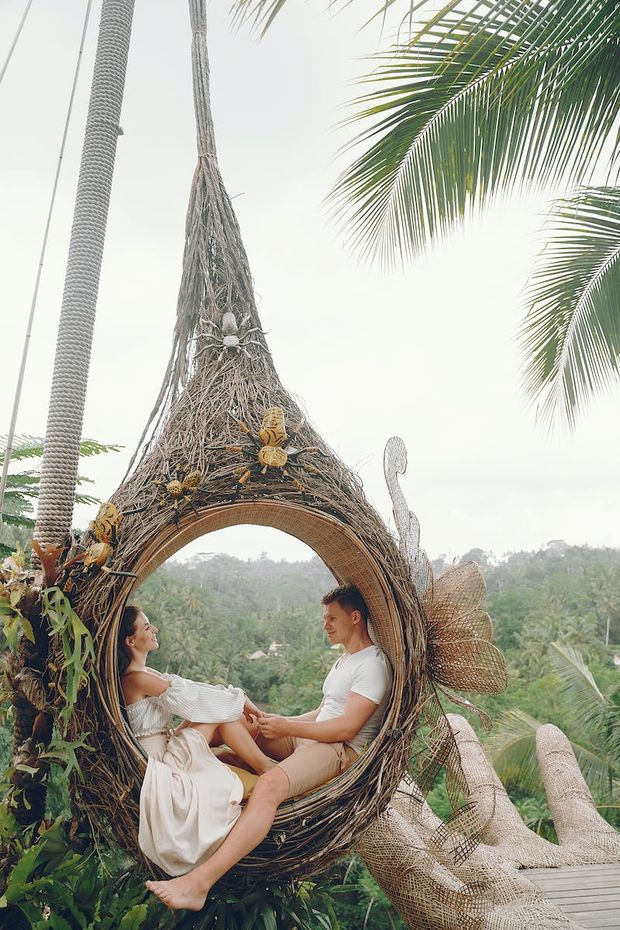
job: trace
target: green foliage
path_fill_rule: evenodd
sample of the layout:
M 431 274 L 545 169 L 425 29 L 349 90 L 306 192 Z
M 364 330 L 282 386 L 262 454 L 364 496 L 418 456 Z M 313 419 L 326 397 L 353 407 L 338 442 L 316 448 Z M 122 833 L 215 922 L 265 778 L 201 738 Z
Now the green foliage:
M 335 912 L 331 889 L 322 881 L 291 882 L 263 885 L 254 883 L 233 892 L 215 890 L 213 897 L 208 900 L 206 908 L 193 925 L 193 930 L 261 930 L 332 930 L 339 930 L 340 926 Z
M 525 825 L 534 832 L 551 842 L 557 842 L 557 837 L 548 805 L 545 799 L 540 796 L 525 796 L 514 788 L 512 799 Z
M 320 703 L 322 680 L 334 657 L 322 632 L 320 598 L 335 582 L 319 558 L 303 563 L 277 563 L 264 558 L 246 562 L 221 555 L 212 557 L 199 556 L 186 563 L 167 563 L 141 586 L 137 601 L 160 630 L 160 649 L 151 659 L 157 668 L 193 678 L 239 685 L 262 704 L 276 703 L 280 709 L 290 713 L 308 710 L 308 705 L 295 709 L 308 698 L 313 708 Z M 267 652 L 271 642 L 284 644 L 279 655 L 250 661 L 247 657 L 258 650 Z M 294 684 L 293 696 L 287 691 Z
M 381 888 L 370 874 L 362 860 L 357 855 L 352 855 L 334 865 L 330 871 L 331 882 L 339 882 L 330 887 L 330 891 L 334 898 L 334 910 L 341 927 L 353 930 L 405 930 L 406 925 L 395 911 Z
M 311 930 L 340 930 L 336 900 L 329 884 L 336 876 L 331 874 L 320 881 L 241 886 L 233 893 L 224 887 L 214 887 L 206 909 L 199 914 L 169 911 L 144 886 L 145 875 L 135 863 L 115 849 L 95 847 L 86 835 L 79 835 L 74 842 L 68 839 L 68 823 L 61 818 L 47 825 L 38 833 L 21 829 L 2 805 L 0 809 L 0 840 L 4 856 L 0 881 L 0 926 L 46 930 L 53 927 L 71 930 L 182 930 Z M 361 866 L 362 879 L 368 882 L 374 896 L 384 907 L 385 899 Z M 401 924 L 390 924 L 400 930 Z
M 552 679 L 555 690 L 565 708 L 563 728 L 570 741 L 581 769 L 595 800 L 612 805 L 620 801 L 620 746 L 617 734 L 620 704 L 618 700 L 620 693 L 618 686 L 607 696 L 602 692 L 579 652 L 566 645 L 552 644 L 551 657 L 556 671 Z M 535 719 L 521 709 L 513 708 L 502 715 L 490 746 L 494 767 L 509 789 L 528 793 L 542 799 L 542 786 L 536 761 L 535 744 L 536 731 L 542 722 L 549 722 L 548 706 L 545 706 L 545 720 Z
M 90 687 L 90 666 L 95 660 L 94 646 L 92 636 L 73 609 L 66 595 L 57 587 L 42 589 L 41 596 L 43 617 L 47 618 L 50 625 L 50 635 L 59 636 L 64 656 L 63 669 L 66 675 L 64 700 L 59 715 L 60 723 L 67 723 L 73 711 L 80 689 Z
M 2 513 L 2 522 L 9 529 L 30 531 L 34 526 L 33 515 L 34 511 L 33 502 L 38 499 L 40 487 L 40 469 L 29 469 L 24 471 L 12 472 L 8 474 Z M 15 437 L 10 456 L 10 464 L 32 459 L 40 459 L 43 454 L 43 441 L 41 437 L 23 436 Z M 87 457 L 121 450 L 121 446 L 100 443 L 94 440 L 86 439 L 80 443 L 80 457 Z M 29 542 L 31 533 L 21 534 L 7 533 L 3 528 L 3 539 L 0 543 L 0 557 L 9 556 L 17 542 L 25 547 Z M 75 497 L 76 503 L 99 504 L 98 498 L 77 491 Z M 0 471 L 3 467 L 6 453 L 6 437 L 0 437 Z M 89 478 L 79 475 L 77 479 L 78 487 L 86 483 L 92 483 Z
M 615 381 L 620 371 L 620 324 L 618 318 L 618 294 L 620 287 L 620 188 L 582 188 L 574 197 L 557 202 L 548 229 L 549 241 L 532 274 L 525 299 L 528 312 L 522 327 L 521 340 L 525 358 L 524 386 L 526 394 L 534 401 L 542 399 L 538 414 L 541 419 L 550 423 L 559 415 L 565 417 L 570 426 L 574 426 L 576 413 L 584 407 L 593 393 L 600 392 Z
M 35 642 L 33 627 L 29 619 L 24 616 L 19 607 L 24 591 L 22 586 L 16 586 L 11 589 L 5 587 L 0 598 L 0 618 L 2 622 L 2 634 L 8 646 L 13 652 L 17 651 L 19 639 L 23 634 L 31 643 Z M 17 570 L 23 567 L 23 559 L 20 559 L 20 553 L 15 553 L 13 559 Z
M 146 930 L 156 927 L 163 930 L 174 927 L 179 917 L 165 908 L 144 888 L 144 877 L 136 872 L 135 864 L 117 852 L 108 850 L 101 854 L 81 836 L 79 848 L 67 840 L 67 824 L 60 819 L 45 827 L 40 834 L 20 830 L 5 808 L 0 807 L 0 836 L 5 857 L 2 873 L 2 895 L 0 899 L 0 925 L 20 928 L 70 930 Z
M 542 420 L 562 419 L 571 427 L 590 397 L 618 378 L 620 350 L 617 298 L 620 269 L 620 162 L 618 52 L 620 37 L 620 8 L 616 0 L 540 0 L 473 3 L 468 0 L 448 0 L 418 27 L 413 16 L 430 3 L 411 1 L 397 45 L 377 55 L 362 83 L 371 89 L 357 100 L 350 122 L 363 128 L 351 141 L 350 149 L 364 148 L 339 179 L 332 195 L 336 216 L 348 223 L 351 243 L 365 257 L 378 257 L 387 263 L 408 260 L 469 213 L 500 195 L 528 187 L 541 191 L 562 183 L 569 195 L 555 203 L 548 239 L 525 293 L 527 312 L 521 335 L 524 357 L 524 387 Z M 287 0 L 233 0 L 234 19 L 248 21 L 263 35 Z M 607 187 L 589 187 L 594 169 L 604 171 Z M 371 18 L 385 15 L 396 0 L 380 0 Z
M 429 792 L 427 798 L 427 802 L 435 814 L 443 820 L 450 816 L 453 811 L 452 805 L 448 796 L 445 783 L 445 772 L 443 769 L 437 778 L 435 783 Z

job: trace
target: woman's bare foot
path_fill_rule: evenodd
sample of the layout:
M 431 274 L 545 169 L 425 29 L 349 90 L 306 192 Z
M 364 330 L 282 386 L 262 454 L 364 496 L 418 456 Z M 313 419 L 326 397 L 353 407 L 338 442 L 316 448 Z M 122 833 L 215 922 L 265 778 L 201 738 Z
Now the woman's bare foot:
M 145 884 L 148 890 L 154 894 L 168 907 L 175 910 L 184 909 L 195 911 L 200 911 L 204 906 L 209 889 L 192 877 L 192 873 L 166 881 L 146 881 Z

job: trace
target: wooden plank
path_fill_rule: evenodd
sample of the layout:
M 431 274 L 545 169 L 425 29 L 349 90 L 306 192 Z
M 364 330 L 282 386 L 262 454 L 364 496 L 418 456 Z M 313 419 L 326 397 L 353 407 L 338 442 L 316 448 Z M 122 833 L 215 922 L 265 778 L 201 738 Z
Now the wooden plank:
M 566 912 L 586 912 L 595 911 L 603 913 L 604 911 L 611 910 L 618 912 L 619 904 L 619 900 L 616 896 L 616 899 L 605 902 L 575 902 L 577 903 L 562 902 L 561 909 Z
M 616 872 L 585 874 L 581 873 L 577 874 L 572 874 L 563 872 L 558 874 L 536 875 L 531 875 L 526 873 L 525 877 L 538 884 L 548 884 L 572 882 L 577 886 L 581 886 L 593 882 L 607 882 L 611 885 L 616 884 L 620 881 L 620 869 Z
M 615 884 L 618 887 L 618 882 L 611 881 L 607 878 L 593 878 L 588 881 L 583 880 L 579 882 L 567 878 L 565 879 L 559 879 L 554 882 L 546 882 L 538 881 L 533 883 L 542 891 L 569 891 L 575 888 L 579 890 L 589 891 L 596 888 L 613 888 Z
M 534 874 L 536 873 L 543 874 L 567 872 L 574 873 L 585 872 L 589 873 L 599 871 L 614 872 L 620 870 L 620 863 L 598 863 L 600 864 L 581 865 L 554 867 L 545 867 L 527 868 L 522 871 Z
M 601 898 L 609 897 L 614 898 L 618 898 L 618 891 L 614 888 L 596 888 L 591 890 L 580 888 L 572 888 L 567 890 L 559 887 L 556 891 L 552 890 L 545 891 L 545 897 L 560 898 L 575 898 L 590 897 L 594 895 Z
M 617 872 L 620 868 L 620 863 L 607 863 L 603 864 L 582 866 L 566 866 L 555 868 L 535 868 L 522 870 L 530 874 L 537 875 L 560 874 L 564 873 L 569 874 L 593 874 L 600 873 L 604 874 Z
M 592 867 L 586 868 L 580 867 L 537 870 L 530 869 L 522 870 L 527 874 L 537 878 L 556 875 L 572 875 L 577 877 L 591 875 L 616 875 L 620 870 L 620 864 L 616 864 L 608 867 Z
M 584 930 L 620 930 L 620 863 L 602 865 L 565 867 L 557 869 L 531 869 L 523 870 L 523 875 L 533 882 L 546 899 L 556 905 L 558 909 Z
M 610 930 L 618 930 L 620 927 L 620 915 L 617 911 L 614 913 L 608 912 L 604 916 L 597 912 L 593 912 L 575 913 L 567 914 L 576 924 L 585 930 L 597 930 L 597 928 L 610 928 Z

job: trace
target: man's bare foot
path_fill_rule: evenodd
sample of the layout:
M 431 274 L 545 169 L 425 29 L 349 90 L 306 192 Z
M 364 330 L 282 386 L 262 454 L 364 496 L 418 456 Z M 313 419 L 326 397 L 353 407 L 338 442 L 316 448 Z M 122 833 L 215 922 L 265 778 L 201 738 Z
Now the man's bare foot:
M 184 909 L 195 911 L 200 911 L 204 906 L 208 890 L 205 891 L 204 886 L 192 877 L 192 873 L 166 881 L 146 881 L 145 884 L 148 890 L 154 894 L 168 907 L 175 910 Z

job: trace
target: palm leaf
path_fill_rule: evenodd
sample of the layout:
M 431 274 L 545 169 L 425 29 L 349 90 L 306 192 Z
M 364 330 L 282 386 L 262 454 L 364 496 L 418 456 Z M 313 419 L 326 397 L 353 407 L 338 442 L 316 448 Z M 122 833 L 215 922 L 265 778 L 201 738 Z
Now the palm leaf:
M 557 643 L 551 643 L 549 655 L 560 683 L 561 691 L 569 704 L 578 730 L 586 731 L 589 741 L 595 742 L 603 736 L 608 718 L 607 703 L 583 657 L 580 652 L 568 645 Z
M 486 745 L 495 770 L 503 782 L 515 785 L 533 794 L 540 793 L 543 788 L 536 752 L 536 731 L 541 724 L 523 710 L 513 709 L 503 714 L 496 723 L 495 732 Z M 613 773 L 615 769 L 615 760 L 605 749 L 584 741 L 577 742 L 566 733 L 573 751 L 588 786 L 595 796 L 606 797 L 613 793 Z
M 586 188 L 573 198 L 558 203 L 548 244 L 539 259 L 526 293 L 528 312 L 522 328 L 521 338 L 525 361 L 523 382 L 526 395 L 539 405 L 539 416 L 548 423 L 558 413 L 570 426 L 594 393 L 617 379 L 620 371 L 620 188 Z
M 41 437 L 36 437 L 28 435 L 22 435 L 13 437 L 10 460 L 17 461 L 29 458 L 42 458 L 44 441 Z M 89 457 L 113 451 L 119 451 L 124 447 L 116 444 L 103 444 L 91 439 L 83 439 L 80 444 L 80 457 Z M 7 436 L 3 434 L 0 438 L 0 464 L 3 464 L 7 445 Z
M 612 161 L 620 145 L 614 130 L 620 103 L 620 57 L 618 53 L 620 14 L 610 0 L 602 1 L 586 17 L 583 3 L 578 16 L 575 2 L 504 2 L 501 23 L 485 12 L 452 13 L 427 27 L 408 44 L 380 57 L 378 70 L 366 80 L 374 88 L 358 102 L 359 110 L 351 121 L 369 123 L 352 144 L 372 144 L 340 178 L 332 195 L 337 215 L 349 221 L 352 244 L 368 257 L 377 255 L 386 261 L 412 256 L 474 205 L 482 205 L 493 193 L 518 189 L 524 184 L 541 188 L 560 179 L 572 182 L 584 178 L 600 158 L 606 144 L 612 144 Z M 569 6 L 571 12 L 560 25 L 554 11 Z
M 504 713 L 498 720 L 495 733 L 487 745 L 495 769 L 501 780 L 509 784 L 518 784 L 520 788 L 533 794 L 539 793 L 544 789 L 537 761 L 535 740 L 536 732 L 541 723 L 519 709 L 513 709 Z M 586 782 L 595 796 L 608 797 L 617 790 L 617 784 L 613 779 L 615 760 L 604 750 L 582 742 L 576 742 L 569 737 L 569 741 Z
M 29 528 L 34 527 L 34 521 L 26 515 L 33 510 L 29 499 L 38 499 L 40 488 L 40 475 L 35 469 L 8 474 L 2 514 L 2 523 Z M 32 458 L 40 458 L 43 454 L 43 438 L 26 435 L 14 437 L 10 455 L 11 462 Z M 85 439 L 80 442 L 80 457 L 89 457 L 113 451 L 119 451 L 124 447 L 114 444 L 103 444 L 91 439 Z M 91 495 L 76 491 L 75 498 L 76 503 L 92 505 L 100 503 L 99 499 Z M 0 439 L 0 467 L 4 462 L 7 445 L 7 437 L 3 435 Z M 91 479 L 78 474 L 76 484 L 79 487 L 86 483 L 92 483 Z
M 43 453 L 43 440 L 39 437 L 35 437 L 27 435 L 14 436 L 10 457 L 10 461 L 17 461 L 28 458 L 40 458 Z M 5 435 L 0 437 L 0 464 L 4 463 L 8 437 Z
M 286 0 L 235 0 L 232 7 L 232 20 L 235 25 L 239 26 L 245 23 L 249 23 L 252 29 L 257 31 L 262 38 L 265 34 L 277 16 L 286 4 Z
M 537 759 L 535 737 L 541 722 L 519 709 L 512 709 L 501 715 L 496 724 L 495 733 L 486 745 L 496 772 L 504 783 L 517 784 L 525 791 L 537 794 L 544 791 Z

